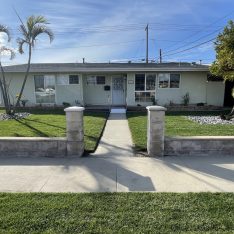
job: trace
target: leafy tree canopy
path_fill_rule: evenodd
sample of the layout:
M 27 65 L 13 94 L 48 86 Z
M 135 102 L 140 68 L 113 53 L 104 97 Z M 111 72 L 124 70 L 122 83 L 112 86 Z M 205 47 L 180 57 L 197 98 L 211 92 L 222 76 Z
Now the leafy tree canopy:
M 224 28 L 223 32 L 219 34 L 215 42 L 216 59 L 213 63 L 210 69 L 211 73 L 218 76 L 222 76 L 225 80 L 234 80 L 234 23 L 233 21 L 229 21 L 228 25 Z

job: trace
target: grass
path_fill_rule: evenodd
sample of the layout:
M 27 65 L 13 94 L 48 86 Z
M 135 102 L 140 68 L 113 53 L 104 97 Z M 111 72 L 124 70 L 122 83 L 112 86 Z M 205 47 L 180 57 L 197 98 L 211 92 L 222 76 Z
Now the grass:
M 101 193 L 79 194 L 58 194 L 26 193 L 18 194 L 0 193 L 0 233 L 186 233 L 234 233 L 234 193 L 195 193 L 180 194 L 172 193 Z
M 55 109 L 51 110 L 38 110 L 34 109 L 29 111 L 32 115 L 25 119 L 19 120 L 0 121 L 0 137 L 6 137 L 4 136 L 15 137 L 66 137 L 66 127 L 65 114 L 63 110 Z M 107 116 L 107 112 L 85 112 L 84 117 L 84 127 L 85 151 L 94 151 L 101 135 L 102 131 L 104 127 Z
M 165 121 L 165 127 L 166 125 L 165 134 L 167 136 L 234 136 L 234 125 L 201 125 L 193 121 L 189 120 L 184 116 L 189 115 L 220 115 L 221 112 L 172 112 L 166 114 Z M 147 135 L 147 118 L 146 113 L 134 112 L 128 112 L 127 115 L 131 132 L 135 146 L 135 149 L 140 151 L 146 149 Z

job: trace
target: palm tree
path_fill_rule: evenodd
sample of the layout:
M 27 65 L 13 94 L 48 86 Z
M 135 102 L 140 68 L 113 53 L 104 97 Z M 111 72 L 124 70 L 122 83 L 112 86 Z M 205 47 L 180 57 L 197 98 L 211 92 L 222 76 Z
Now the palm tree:
M 7 114 L 11 114 L 11 105 L 10 100 L 7 83 L 6 84 L 5 74 L 4 70 L 2 66 L 1 59 L 0 62 L 0 70 L 2 78 L 1 76 L 0 80 L 0 87 L 2 95 L 5 108 L 5 110 Z M 2 53 L 6 52 L 10 53 L 11 57 L 12 60 L 15 55 L 14 51 L 10 48 L 4 46 L 0 46 L 0 57 Z M 0 25 L 0 32 L 6 34 L 8 39 L 8 42 L 10 42 L 11 38 L 9 29 L 5 26 L 4 25 Z
M 37 37 L 42 34 L 47 34 L 51 43 L 54 39 L 54 35 L 50 28 L 47 27 L 48 22 L 46 18 L 42 16 L 37 16 L 31 15 L 27 20 L 26 25 L 22 22 L 21 18 L 18 16 L 21 22 L 19 29 L 22 35 L 23 36 L 17 39 L 19 53 L 21 54 L 25 53 L 23 48 L 25 44 L 28 48 L 28 59 L 27 68 L 22 86 L 16 102 L 16 107 L 19 106 L 20 101 L 25 87 L 26 82 L 28 77 L 31 64 L 32 49 L 34 48 L 36 41 Z

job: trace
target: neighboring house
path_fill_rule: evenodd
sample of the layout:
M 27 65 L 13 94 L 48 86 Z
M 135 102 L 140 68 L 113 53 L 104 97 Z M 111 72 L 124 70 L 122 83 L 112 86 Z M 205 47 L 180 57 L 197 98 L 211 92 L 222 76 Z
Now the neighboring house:
M 151 63 L 147 64 L 141 63 L 60 63 L 49 63 L 43 64 L 31 64 L 30 74 L 27 81 L 23 95 L 23 99 L 29 100 L 28 105 L 61 105 L 66 102 L 72 105 L 79 104 L 83 105 L 124 106 L 144 106 L 151 105 L 154 98 L 159 105 L 165 105 L 170 103 L 181 104 L 183 96 L 188 92 L 190 97 L 190 104 L 205 103 L 209 105 L 223 106 L 225 85 L 222 81 L 208 81 L 209 67 L 205 65 L 201 65 L 193 63 Z M 10 84 L 10 93 L 13 101 L 20 90 L 26 69 L 26 64 L 3 67 L 6 73 L 7 79 Z

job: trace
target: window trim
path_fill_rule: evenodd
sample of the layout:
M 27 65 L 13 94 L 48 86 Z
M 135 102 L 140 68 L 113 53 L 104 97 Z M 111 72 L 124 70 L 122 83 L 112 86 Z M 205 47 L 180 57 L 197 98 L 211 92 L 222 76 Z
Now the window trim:
M 95 85 L 100 86 L 105 86 L 107 82 L 106 81 L 106 75 L 87 75 L 86 78 L 86 83 L 85 81 L 87 87 L 88 86 L 92 86 L 90 85 L 97 86 Z M 103 84 L 98 84 L 97 81 L 97 77 L 100 76 L 101 76 L 105 78 L 105 83 Z M 95 82 L 93 83 L 88 83 L 87 81 L 89 77 L 91 77 L 95 78 Z
M 56 75 L 52 74 L 34 74 L 33 76 L 34 80 L 33 78 L 34 84 L 34 90 L 35 104 L 38 105 L 53 105 L 57 103 L 57 99 L 56 84 L 57 86 L 56 81 Z M 36 98 L 36 94 L 39 93 L 41 92 L 36 92 L 35 87 L 35 76 L 43 76 L 43 78 L 48 75 L 53 75 L 55 79 L 55 102 L 49 103 L 38 103 Z M 44 83 L 45 85 L 45 81 L 44 79 Z
M 78 74 L 69 74 L 68 77 L 68 82 L 69 84 L 67 85 L 80 85 L 80 75 Z M 77 76 L 78 78 L 78 83 L 72 83 L 74 84 L 70 83 L 70 76 Z
M 165 88 L 160 87 L 160 83 L 159 85 L 160 80 L 159 75 L 158 78 L 158 89 L 176 89 L 177 90 L 181 88 L 181 73 L 158 73 L 158 75 L 160 74 L 169 74 L 169 87 Z M 174 87 L 170 87 L 171 85 L 171 81 L 170 83 L 171 79 L 171 74 L 176 74 L 180 75 L 179 86 L 178 88 Z
M 80 85 L 80 76 L 81 78 L 80 74 L 75 74 L 71 73 L 69 74 L 57 74 L 56 76 L 56 85 L 61 86 L 78 85 Z M 68 76 L 68 83 L 66 84 L 60 84 L 57 82 L 58 80 L 58 76 L 60 75 L 64 75 Z M 70 75 L 74 75 L 78 76 L 78 83 L 76 84 L 71 84 L 70 81 Z
M 135 80 L 134 93 L 134 98 L 135 102 L 140 103 L 148 103 L 152 101 L 147 102 L 149 101 L 136 101 L 136 97 L 135 93 L 141 93 L 139 92 L 148 93 L 152 93 L 153 91 L 154 95 L 154 96 L 156 100 L 156 93 L 157 77 L 157 73 L 135 73 L 135 77 L 134 82 Z M 144 74 L 145 78 L 144 79 L 144 90 L 136 90 L 136 75 L 139 74 Z M 155 88 L 152 90 L 146 90 L 146 81 L 147 75 L 155 75 Z
M 137 92 L 155 92 L 156 88 L 156 82 L 157 84 L 156 78 L 157 80 L 157 74 L 155 73 L 135 73 L 135 84 L 134 91 Z M 145 78 L 144 76 L 144 90 L 136 90 L 136 75 L 139 74 L 144 74 Z M 155 88 L 151 90 L 146 90 L 146 85 L 147 75 L 155 75 Z

